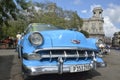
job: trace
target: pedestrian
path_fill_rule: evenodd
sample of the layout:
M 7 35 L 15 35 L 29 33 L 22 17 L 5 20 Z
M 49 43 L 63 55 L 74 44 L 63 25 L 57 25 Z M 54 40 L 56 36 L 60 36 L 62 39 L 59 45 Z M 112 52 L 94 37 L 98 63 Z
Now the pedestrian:
M 17 40 L 20 40 L 21 39 L 21 35 L 19 31 L 16 36 Z
M 21 35 L 19 31 L 16 36 L 17 40 L 16 43 L 17 43 L 16 47 L 16 51 L 18 51 L 18 44 L 22 36 Z

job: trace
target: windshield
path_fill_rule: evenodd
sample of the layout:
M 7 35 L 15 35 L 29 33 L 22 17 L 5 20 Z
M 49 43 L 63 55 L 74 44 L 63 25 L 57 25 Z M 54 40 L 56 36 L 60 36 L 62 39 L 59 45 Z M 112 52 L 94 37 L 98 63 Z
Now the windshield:
M 48 24 L 43 24 L 37 23 L 33 23 L 31 24 L 30 24 L 28 28 L 26 30 L 27 34 L 29 32 L 38 31 L 42 31 L 51 30 L 55 30 L 62 29 L 62 28 Z

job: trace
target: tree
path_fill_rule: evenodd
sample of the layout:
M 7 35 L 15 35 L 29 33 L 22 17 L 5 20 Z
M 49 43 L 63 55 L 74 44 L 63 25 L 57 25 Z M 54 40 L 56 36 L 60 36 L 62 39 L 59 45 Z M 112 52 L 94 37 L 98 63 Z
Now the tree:
M 21 19 L 14 21 L 15 20 L 10 20 L 8 21 L 9 25 L 9 27 L 7 27 L 4 23 L 3 26 L 2 30 L 3 32 L 2 37 L 5 38 L 3 37 L 9 36 L 16 37 L 17 32 L 23 32 L 24 30 L 28 25 L 29 24 L 25 23 L 27 22 L 22 19 Z
M 20 18 L 18 18 L 19 16 L 19 11 L 26 9 L 27 9 L 27 8 L 30 4 L 30 2 L 26 2 L 26 0 L 0 0 L 0 32 L 4 34 L 5 31 L 4 30 L 5 28 L 10 27 L 9 22 L 11 20 L 16 20 Z M 0 38 L 4 35 L 0 34 Z
M 80 29 L 81 28 L 83 23 L 82 19 L 78 16 L 77 12 L 73 12 L 72 18 L 71 21 L 71 26 L 74 27 L 76 27 L 79 31 Z
M 87 38 L 89 37 L 89 33 L 87 31 L 81 30 L 80 32 L 84 34 Z
M 17 15 L 21 9 L 25 9 L 29 6 L 30 2 L 26 2 L 26 0 L 0 0 L 0 25 L 2 25 L 4 22 L 7 26 L 8 24 L 8 20 L 13 19 L 17 20 L 15 19 L 17 19 Z M 28 5 L 28 3 L 29 3 L 29 4 Z M 0 26 L 1 27 L 3 26 Z
M 52 24 L 56 26 L 60 26 L 64 28 L 72 28 L 74 27 L 80 29 L 82 25 L 82 20 L 78 15 L 76 12 L 64 10 L 63 9 L 58 7 L 55 3 L 50 2 L 42 3 L 32 3 L 32 1 L 26 2 L 26 0 L 8 0 L 10 1 L 4 0 L 0 0 L 0 21 L 1 25 L 0 28 L 4 28 L 2 29 L 0 29 L 3 34 L 1 34 L 0 35 L 1 38 L 1 35 L 6 36 L 4 35 L 9 34 L 11 36 L 15 36 L 15 35 L 17 31 L 22 32 L 29 23 L 41 23 Z M 7 1 L 8 3 L 5 2 Z M 35 9 L 37 8 L 38 10 Z
M 73 27 L 78 29 L 79 31 L 80 29 L 81 28 L 83 23 L 82 19 L 78 16 L 77 12 L 70 11 L 66 10 L 64 10 L 61 8 L 60 8 L 55 4 L 51 2 L 46 3 L 48 2 L 44 3 L 36 3 L 36 6 L 40 8 L 41 11 L 39 12 L 42 14 L 37 14 L 35 18 L 34 16 L 34 23 L 36 19 L 38 21 L 40 22 L 53 24 L 56 25 L 64 26 L 62 27 L 66 28 L 73 28 Z M 38 18 L 39 16 L 39 20 Z
M 58 17 L 55 13 L 51 12 L 47 12 L 49 13 L 45 13 L 41 15 L 38 14 L 34 15 L 34 19 L 30 22 L 46 23 L 47 24 L 53 24 L 53 25 L 65 27 L 64 23 L 65 25 L 65 21 L 64 18 Z

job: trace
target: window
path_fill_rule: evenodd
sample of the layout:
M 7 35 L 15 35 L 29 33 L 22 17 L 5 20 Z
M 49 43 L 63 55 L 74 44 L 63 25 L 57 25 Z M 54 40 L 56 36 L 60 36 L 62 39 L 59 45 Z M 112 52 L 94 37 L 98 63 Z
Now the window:
M 92 30 L 94 33 L 96 28 L 95 27 L 95 23 L 92 23 Z
M 99 27 L 99 30 L 103 30 L 103 27 Z

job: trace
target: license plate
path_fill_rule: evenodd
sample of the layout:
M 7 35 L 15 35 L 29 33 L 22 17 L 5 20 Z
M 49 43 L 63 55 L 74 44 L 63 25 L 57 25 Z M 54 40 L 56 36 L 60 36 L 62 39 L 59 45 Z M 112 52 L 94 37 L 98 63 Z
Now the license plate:
M 70 67 L 70 72 L 80 72 L 90 70 L 91 68 L 90 64 L 86 64 L 82 65 L 75 65 Z

